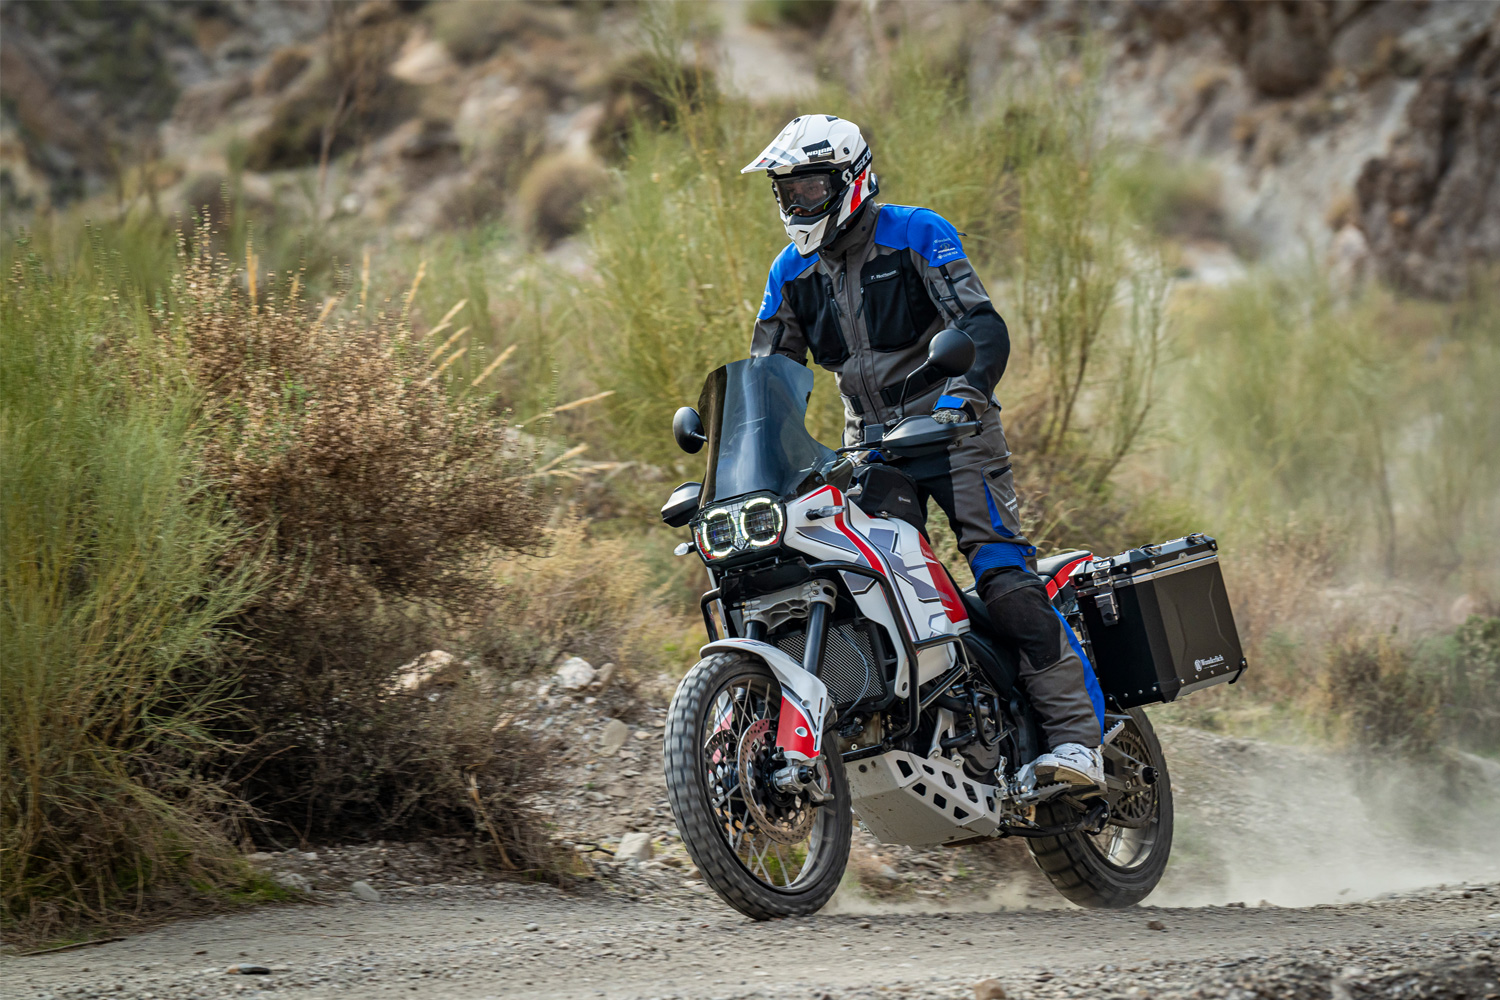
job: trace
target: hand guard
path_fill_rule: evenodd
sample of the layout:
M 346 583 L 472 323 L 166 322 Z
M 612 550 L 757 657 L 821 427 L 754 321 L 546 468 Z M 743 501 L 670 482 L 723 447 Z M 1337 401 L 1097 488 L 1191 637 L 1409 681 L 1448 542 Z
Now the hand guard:
M 970 419 L 966 411 L 960 408 L 941 408 L 933 411 L 932 416 L 935 421 L 942 424 L 947 424 L 963 422 Z

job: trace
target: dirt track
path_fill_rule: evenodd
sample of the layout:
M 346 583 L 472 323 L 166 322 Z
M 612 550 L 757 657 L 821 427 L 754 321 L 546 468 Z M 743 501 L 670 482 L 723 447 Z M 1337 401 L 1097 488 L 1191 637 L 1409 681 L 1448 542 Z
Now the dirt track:
M 1500 885 L 1428 890 L 1382 901 L 1307 908 L 1145 908 L 1121 912 L 1051 910 L 908 915 L 837 915 L 762 924 L 746 922 L 710 897 L 670 907 L 633 903 L 592 890 L 580 898 L 537 887 L 486 889 L 487 897 L 298 907 L 182 923 L 97 948 L 5 962 L 3 995 L 7 998 L 265 996 L 307 998 L 412 995 L 440 1000 L 494 997 L 633 998 L 971 996 L 974 981 L 997 977 L 1012 997 L 1332 997 L 1499 995 L 1491 949 L 1500 944 Z M 1427 994 L 1360 986 L 1390 973 L 1422 968 Z M 265 976 L 226 975 L 235 962 L 260 962 L 278 970 Z M 1454 977 L 1463 993 L 1429 991 Z M 1330 980 L 1347 973 L 1336 994 Z
M 1087 912 L 1063 904 L 1014 842 L 1005 850 L 884 848 L 860 834 L 857 859 L 873 882 L 850 881 L 821 916 L 755 925 L 727 908 L 696 879 L 669 835 L 644 866 L 586 853 L 597 879 L 570 892 L 510 882 L 458 862 L 462 847 L 375 844 L 255 856 L 268 872 L 305 878 L 314 903 L 183 922 L 102 946 L 0 963 L 0 998 L 100 997 L 124 1000 L 238 997 L 607 998 L 854 1000 L 974 997 L 973 983 L 995 976 L 1011 998 L 1217 998 L 1221 1000 L 1364 1000 L 1419 997 L 1500 1000 L 1493 955 L 1500 946 L 1500 775 L 1492 762 L 1454 759 L 1443 782 L 1426 770 L 1361 776 L 1339 757 L 1163 726 L 1179 813 L 1173 862 L 1151 906 L 1120 912 Z M 614 756 L 577 756 L 556 787 L 605 789 L 556 799 L 559 831 L 608 844 L 619 830 L 664 825 L 657 728 L 644 716 L 629 745 Z M 581 710 L 547 720 L 574 732 L 574 746 L 590 746 L 601 723 Z M 348 892 L 356 878 L 374 884 L 383 901 L 359 903 Z M 236 962 L 271 967 L 269 975 L 226 975 Z

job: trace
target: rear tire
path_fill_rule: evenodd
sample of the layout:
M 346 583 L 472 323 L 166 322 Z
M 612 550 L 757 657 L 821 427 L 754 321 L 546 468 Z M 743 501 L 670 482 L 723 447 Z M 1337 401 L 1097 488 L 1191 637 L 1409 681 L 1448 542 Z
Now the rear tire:
M 1157 774 L 1156 783 L 1137 795 L 1150 795 L 1155 801 L 1134 803 L 1152 821 L 1145 829 L 1129 830 L 1107 823 L 1101 834 L 1092 836 L 1081 831 L 1055 838 L 1040 838 L 1027 841 L 1034 859 L 1058 891 L 1070 901 L 1087 908 L 1125 908 L 1141 902 L 1157 887 L 1168 861 L 1173 834 L 1173 810 L 1170 781 L 1161 747 L 1150 723 L 1140 708 L 1129 710 L 1130 721 L 1115 743 L 1131 742 L 1146 751 Z M 1077 813 L 1061 802 L 1038 805 L 1037 822 L 1043 825 L 1061 825 L 1077 819 Z
M 680 683 L 670 707 L 665 730 L 664 762 L 669 801 L 686 849 L 711 888 L 731 906 L 755 920 L 810 914 L 822 908 L 837 889 L 847 864 L 852 826 L 850 799 L 840 757 L 825 749 L 833 800 L 815 808 L 805 847 L 771 843 L 756 857 L 756 836 L 765 836 L 744 807 L 737 762 L 726 764 L 721 752 L 710 747 L 715 738 L 729 747 L 733 738 L 724 737 L 726 708 L 730 711 L 730 725 L 738 718 L 773 720 L 780 706 L 780 685 L 763 662 L 740 653 L 719 653 L 701 660 Z

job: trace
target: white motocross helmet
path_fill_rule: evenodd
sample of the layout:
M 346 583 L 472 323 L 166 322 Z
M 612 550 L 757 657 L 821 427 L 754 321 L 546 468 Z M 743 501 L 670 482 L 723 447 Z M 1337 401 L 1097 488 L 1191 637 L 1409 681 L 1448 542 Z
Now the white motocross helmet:
M 856 124 L 832 115 L 805 115 L 794 118 L 754 161 L 742 169 L 742 175 L 764 170 L 770 176 L 784 226 L 799 254 L 807 256 L 832 242 L 856 213 L 878 190 L 877 178 L 870 169 L 872 154 Z

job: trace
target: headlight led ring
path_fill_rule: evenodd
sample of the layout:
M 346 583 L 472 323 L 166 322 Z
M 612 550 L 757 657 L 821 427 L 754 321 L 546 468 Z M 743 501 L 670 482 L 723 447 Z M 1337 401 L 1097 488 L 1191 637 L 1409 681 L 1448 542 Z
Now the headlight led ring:
M 750 547 L 761 548 L 776 544 L 780 539 L 785 523 L 784 509 L 780 503 L 765 497 L 756 497 L 746 502 L 739 511 L 738 522 L 741 537 Z
M 736 550 L 736 526 L 733 512 L 728 508 L 718 508 L 708 512 L 700 521 L 697 527 L 697 532 L 700 550 L 710 559 L 724 558 Z

